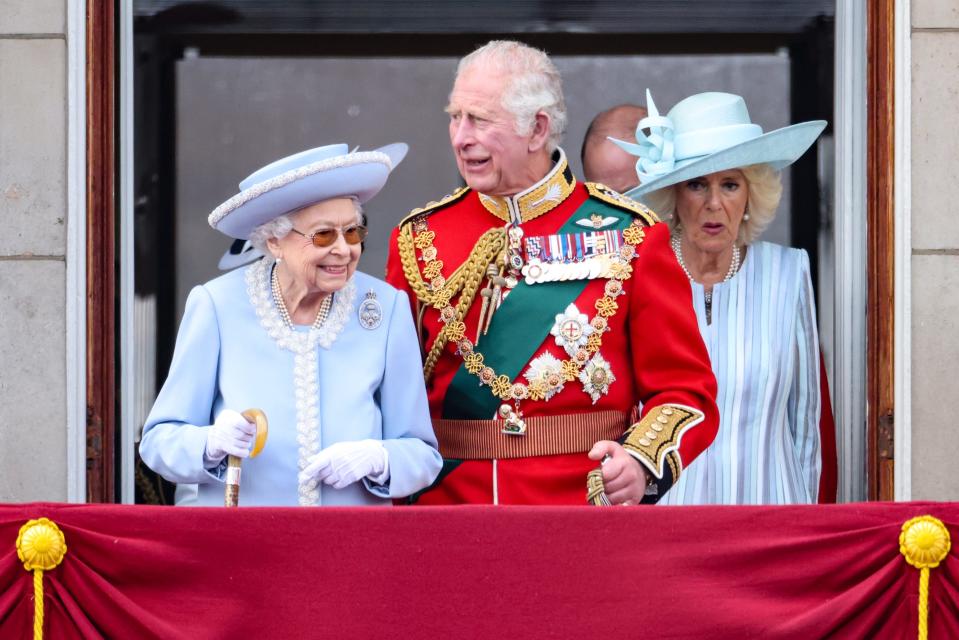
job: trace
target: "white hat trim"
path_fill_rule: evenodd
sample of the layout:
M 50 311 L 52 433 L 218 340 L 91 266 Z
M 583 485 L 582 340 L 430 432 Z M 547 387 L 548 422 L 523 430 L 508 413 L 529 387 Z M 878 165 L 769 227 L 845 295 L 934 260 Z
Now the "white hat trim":
M 322 160 L 279 175 L 259 183 L 235 195 L 219 206 L 209 215 L 208 220 L 211 227 L 216 228 L 217 224 L 230 212 L 268 192 L 287 185 L 298 180 L 320 172 L 362 164 L 378 162 L 383 164 L 391 171 L 393 167 L 389 156 L 385 153 L 377 151 L 365 151 L 352 153 Z

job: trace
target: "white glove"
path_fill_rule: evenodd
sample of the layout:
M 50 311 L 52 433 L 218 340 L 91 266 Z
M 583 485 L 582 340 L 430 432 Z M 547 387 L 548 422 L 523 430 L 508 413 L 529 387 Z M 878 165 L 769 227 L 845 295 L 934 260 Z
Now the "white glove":
M 251 446 L 254 440 L 256 429 L 255 425 L 249 422 L 238 412 L 227 409 L 221 412 L 216 418 L 214 424 L 208 427 L 205 451 L 205 459 L 210 463 L 217 464 L 228 455 L 244 458 L 249 456 Z
M 388 452 L 380 440 L 369 440 L 342 442 L 331 445 L 313 456 L 299 475 L 300 484 L 316 486 L 319 482 L 323 482 L 338 490 L 367 477 L 377 484 L 384 484 L 389 478 Z

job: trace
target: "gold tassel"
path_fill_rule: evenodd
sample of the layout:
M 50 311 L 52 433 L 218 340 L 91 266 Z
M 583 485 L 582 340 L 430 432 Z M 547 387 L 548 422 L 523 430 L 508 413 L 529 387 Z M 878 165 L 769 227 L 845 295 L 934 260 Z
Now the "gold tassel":
M 918 640 L 928 640 L 928 630 L 929 570 L 937 567 L 947 556 L 951 547 L 949 532 L 942 521 L 929 515 L 909 519 L 903 524 L 899 540 L 901 553 L 909 564 L 920 569 L 919 604 L 918 609 Z
M 482 298 L 482 303 L 474 345 L 478 345 L 482 335 L 485 335 L 486 317 L 487 313 L 490 312 L 491 299 L 493 294 L 493 289 L 491 288 L 492 280 L 498 273 L 495 264 L 489 264 L 486 269 L 486 275 L 488 279 L 488 286 L 481 289 L 480 294 Z
M 55 523 L 45 518 L 30 520 L 20 528 L 16 543 L 18 557 L 26 570 L 33 572 L 34 595 L 34 640 L 42 640 L 44 612 L 43 605 L 43 571 L 52 570 L 61 563 L 67 551 L 64 535 Z
M 601 467 L 598 467 L 587 473 L 587 491 L 586 500 L 587 504 L 595 506 L 610 506 L 610 502 L 605 492 L 604 482 Z

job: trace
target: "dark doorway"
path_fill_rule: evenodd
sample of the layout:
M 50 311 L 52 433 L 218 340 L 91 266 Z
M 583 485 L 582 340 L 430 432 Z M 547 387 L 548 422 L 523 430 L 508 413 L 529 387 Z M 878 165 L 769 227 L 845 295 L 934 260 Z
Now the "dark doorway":
M 142 345 L 149 353 L 137 378 L 151 381 L 154 388 L 164 380 L 171 356 L 183 296 L 184 263 L 177 259 L 177 248 L 185 249 L 178 207 L 184 200 L 182 132 L 189 102 L 184 89 L 184 70 L 195 60 L 228 65 L 247 62 L 254 68 L 269 68 L 269 61 L 347 61 L 396 60 L 441 66 L 493 38 L 520 39 L 566 61 L 607 59 L 617 63 L 652 56 L 697 59 L 742 57 L 781 62 L 786 78 L 788 113 L 781 114 L 784 122 L 833 117 L 833 31 L 834 1 L 782 1 L 740 0 L 724 3 L 701 0 L 683 2 L 589 1 L 492 1 L 481 4 L 437 1 L 395 3 L 388 0 L 350 2 L 243 0 L 224 2 L 180 2 L 172 0 L 134 0 L 135 32 L 135 103 L 136 295 L 143 303 Z M 809 252 L 816 282 L 819 232 L 832 215 L 820 206 L 832 177 L 823 173 L 819 146 L 794 165 L 790 177 L 788 242 Z M 209 166 L 203 178 L 226 197 L 245 172 L 232 166 L 221 171 Z M 138 470 L 137 501 L 170 501 L 170 490 Z M 409 208 L 442 195 L 458 185 L 451 183 L 390 212 L 398 220 Z M 396 110 L 442 109 L 442 104 L 393 104 Z M 137 410 L 138 420 L 145 417 L 153 398 L 145 392 Z M 628 89 L 639 102 L 646 88 L 641 80 Z M 209 251 L 213 264 L 228 244 L 225 239 Z M 566 145 L 571 158 L 579 146 L 571 128 Z M 273 157 L 296 150 L 278 142 Z M 439 81 L 438 94 L 447 91 L 451 75 Z M 659 106 L 667 110 L 675 100 L 666 98 Z M 761 77 L 744 80 L 761 87 Z M 189 216 L 200 216 L 204 211 L 190 210 Z

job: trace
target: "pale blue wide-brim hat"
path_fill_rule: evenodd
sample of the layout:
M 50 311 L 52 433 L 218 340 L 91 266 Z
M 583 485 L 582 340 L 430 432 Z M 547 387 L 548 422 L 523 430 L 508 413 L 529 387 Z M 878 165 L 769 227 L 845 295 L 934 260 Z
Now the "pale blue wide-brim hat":
M 408 147 L 405 143 L 395 143 L 370 151 L 349 151 L 347 144 L 336 144 L 310 149 L 278 160 L 256 171 L 239 184 L 240 192 L 216 208 L 208 217 L 209 224 L 215 229 L 233 238 L 248 239 L 253 229 L 283 214 L 292 212 L 313 204 L 340 197 L 355 197 L 361 204 L 369 201 L 383 188 L 390 173 L 405 157 Z
M 646 90 L 648 115 L 637 124 L 636 143 L 609 139 L 629 153 L 638 157 L 636 169 L 640 184 L 625 195 L 638 199 L 651 192 L 691 179 L 717 172 L 759 164 L 767 164 L 779 170 L 793 163 L 811 146 L 827 125 L 825 120 L 808 121 L 764 133 L 761 127 L 751 121 L 745 102 L 741 96 L 719 92 L 700 93 L 686 98 L 678 103 L 664 116 L 659 115 L 650 93 Z

